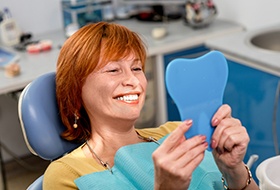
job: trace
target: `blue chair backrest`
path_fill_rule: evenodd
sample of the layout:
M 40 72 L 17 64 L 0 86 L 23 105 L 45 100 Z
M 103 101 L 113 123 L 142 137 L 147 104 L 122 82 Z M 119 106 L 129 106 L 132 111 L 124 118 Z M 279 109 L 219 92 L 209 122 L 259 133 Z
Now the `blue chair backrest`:
M 65 140 L 60 137 L 61 133 L 66 129 L 61 120 L 60 117 L 58 108 L 56 98 L 55 72 L 51 72 L 40 76 L 26 86 L 20 96 L 19 100 L 18 109 L 19 117 L 23 133 L 27 146 L 32 153 L 42 158 L 43 159 L 52 161 L 58 158 L 71 151 L 80 145 L 80 143 L 73 143 Z M 35 184 L 39 184 L 43 177 L 41 177 Z
M 192 119 L 194 124 L 186 134 L 187 138 L 200 134 L 207 136 L 207 142 L 210 143 L 212 134 L 214 129 L 211 125 L 211 120 L 213 115 L 222 104 L 224 90 L 227 82 L 228 72 L 227 62 L 223 54 L 217 51 L 212 51 L 200 57 L 191 59 L 179 58 L 174 60 L 169 63 L 166 69 L 166 84 L 167 90 L 177 107 L 180 115 L 181 120 Z M 210 146 L 208 150 L 211 150 Z

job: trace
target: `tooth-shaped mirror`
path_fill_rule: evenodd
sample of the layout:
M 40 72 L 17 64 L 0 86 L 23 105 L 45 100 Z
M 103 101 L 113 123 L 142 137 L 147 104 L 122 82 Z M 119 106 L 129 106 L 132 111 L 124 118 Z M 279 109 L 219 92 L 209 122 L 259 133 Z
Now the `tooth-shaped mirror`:
M 223 54 L 217 51 L 212 51 L 200 57 L 191 59 L 182 58 L 178 58 L 170 62 L 166 69 L 166 85 L 168 92 L 175 103 L 180 114 L 181 120 L 192 119 L 193 121 L 193 125 L 185 135 L 188 138 L 199 134 L 206 135 L 209 146 L 208 150 L 211 150 L 211 139 L 214 129 L 211 124 L 212 117 L 217 110 L 222 105 L 224 90 L 226 85 L 228 74 L 228 69 L 227 62 Z

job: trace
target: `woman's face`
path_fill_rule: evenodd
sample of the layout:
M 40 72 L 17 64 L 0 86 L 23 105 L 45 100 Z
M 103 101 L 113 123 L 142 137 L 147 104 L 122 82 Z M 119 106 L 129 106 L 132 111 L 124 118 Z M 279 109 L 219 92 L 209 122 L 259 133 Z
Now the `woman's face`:
M 91 73 L 87 78 L 82 89 L 82 97 L 84 104 L 86 110 L 91 120 L 108 121 L 112 119 L 132 120 L 136 120 L 139 116 L 145 100 L 145 97 L 147 81 L 142 68 L 142 64 L 139 59 L 135 58 L 136 57 L 132 54 L 127 57 L 121 60 L 116 61 L 112 61 L 99 70 Z

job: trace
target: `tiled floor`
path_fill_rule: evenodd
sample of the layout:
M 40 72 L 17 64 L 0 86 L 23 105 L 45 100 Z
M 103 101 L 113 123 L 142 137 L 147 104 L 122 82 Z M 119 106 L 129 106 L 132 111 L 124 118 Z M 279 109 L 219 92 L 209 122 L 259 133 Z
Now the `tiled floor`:
M 36 179 L 40 176 L 42 175 L 49 163 L 49 162 L 42 159 L 36 156 L 31 155 L 21 160 L 25 161 L 21 164 L 17 163 L 19 162 L 12 161 L 5 163 L 4 170 L 5 168 L 6 178 L 6 186 L 7 186 L 5 190 L 24 190 Z

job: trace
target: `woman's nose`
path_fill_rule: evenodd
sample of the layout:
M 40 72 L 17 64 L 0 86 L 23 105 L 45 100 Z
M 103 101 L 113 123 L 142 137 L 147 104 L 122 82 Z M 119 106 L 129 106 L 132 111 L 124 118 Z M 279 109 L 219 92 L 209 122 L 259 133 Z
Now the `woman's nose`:
M 139 84 L 139 80 L 136 76 L 132 71 L 128 71 L 130 72 L 126 72 L 124 73 L 123 84 L 125 86 L 135 86 Z

